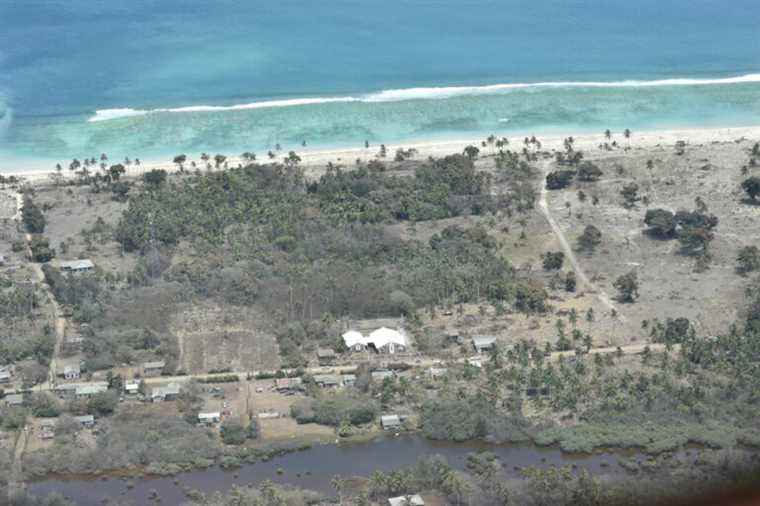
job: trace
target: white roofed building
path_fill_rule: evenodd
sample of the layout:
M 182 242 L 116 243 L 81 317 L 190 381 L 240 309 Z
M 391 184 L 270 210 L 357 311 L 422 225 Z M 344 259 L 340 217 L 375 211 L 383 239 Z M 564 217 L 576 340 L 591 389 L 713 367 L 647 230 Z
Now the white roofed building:
M 73 272 L 75 273 L 92 271 L 94 268 L 94 263 L 89 259 L 78 259 L 80 260 L 66 261 L 60 261 L 60 270 L 66 272 Z
M 366 348 L 365 337 L 359 332 L 354 330 L 350 330 L 342 335 L 343 340 L 346 347 L 352 351 L 362 351 Z
M 484 336 L 474 336 L 472 339 L 472 343 L 475 350 L 479 353 L 490 350 L 493 348 L 496 342 L 496 338 L 492 336 Z
M 406 351 L 408 345 L 406 337 L 402 332 L 384 327 L 382 327 L 370 333 L 367 339 L 367 345 L 375 348 L 380 353 L 387 353 L 392 354 Z
M 221 415 L 220 412 L 202 412 L 198 414 L 198 421 L 203 424 L 210 425 L 218 423 L 221 419 Z
M 389 506 L 424 506 L 425 503 L 421 496 L 417 494 L 413 495 L 396 497 L 388 499 Z
M 406 335 L 402 331 L 391 329 L 386 327 L 382 327 L 375 330 L 365 337 L 359 331 L 351 330 L 341 335 L 347 348 L 353 351 L 362 351 L 369 348 L 379 353 L 392 354 L 406 351 L 408 347 L 408 343 Z

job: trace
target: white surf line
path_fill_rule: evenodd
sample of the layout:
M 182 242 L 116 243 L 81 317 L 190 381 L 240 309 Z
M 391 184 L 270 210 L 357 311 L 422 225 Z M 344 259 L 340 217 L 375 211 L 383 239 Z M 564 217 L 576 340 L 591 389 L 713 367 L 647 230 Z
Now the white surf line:
M 545 178 L 549 171 L 552 161 L 542 161 L 542 175 L 539 208 L 549 224 L 554 234 L 559 241 L 566 256 L 570 262 L 573 269 L 579 281 L 588 288 L 595 292 L 596 297 L 611 311 L 614 311 L 619 319 L 624 322 L 625 318 L 617 309 L 608 295 L 600 288 L 591 281 L 581 267 L 579 262 L 571 246 L 567 240 L 561 228 L 552 215 L 547 202 L 547 196 L 548 192 L 545 182 Z
M 746 74 L 746 75 L 718 78 L 673 78 L 654 80 L 590 81 L 568 81 L 521 83 L 502 83 L 489 85 L 421 87 L 390 89 L 367 93 L 355 96 L 311 97 L 288 99 L 277 99 L 230 105 L 205 105 L 159 108 L 154 109 L 112 108 L 98 110 L 87 122 L 95 122 L 160 113 L 207 112 L 231 111 L 351 102 L 373 103 L 444 99 L 464 96 L 496 94 L 516 90 L 535 88 L 648 88 L 668 86 L 697 86 L 760 83 L 760 74 Z

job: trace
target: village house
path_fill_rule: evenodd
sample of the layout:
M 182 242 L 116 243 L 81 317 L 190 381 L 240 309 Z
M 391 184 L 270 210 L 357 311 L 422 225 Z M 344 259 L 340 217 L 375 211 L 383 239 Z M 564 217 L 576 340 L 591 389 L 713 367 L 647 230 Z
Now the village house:
M 10 407 L 19 406 L 23 404 L 23 394 L 10 394 L 5 396 L 2 400 L 5 406 Z
M 11 370 L 9 366 L 3 366 L 5 367 L 0 367 L 0 384 L 10 383 L 11 379 Z
M 356 375 L 352 374 L 345 374 L 341 376 L 342 382 L 342 384 L 347 387 L 352 387 L 355 385 L 356 379 Z
M 323 388 L 334 388 L 340 386 L 341 382 L 339 375 L 325 374 L 323 375 L 315 375 L 313 378 L 316 384 Z
M 386 327 L 382 327 L 375 330 L 365 337 L 359 332 L 354 330 L 350 330 L 341 336 L 347 349 L 358 352 L 359 351 L 369 350 L 384 354 L 393 354 L 406 351 L 408 347 L 408 342 L 406 336 L 402 331 L 390 329 Z
M 302 379 L 297 377 L 295 378 L 279 378 L 275 379 L 275 385 L 274 383 L 275 390 L 281 393 L 290 392 L 294 392 L 302 389 Z
M 206 412 L 198 414 L 198 419 L 199 423 L 206 425 L 213 425 L 220 422 L 221 416 L 219 412 Z
M 421 496 L 417 494 L 413 495 L 388 498 L 389 506 L 425 506 L 425 503 Z
M 179 384 L 175 383 L 171 383 L 164 386 L 154 388 L 151 393 L 151 401 L 153 402 L 172 401 L 176 399 L 180 392 L 180 388 Z
M 394 415 L 385 415 L 381 416 L 381 425 L 384 430 L 396 430 L 402 428 L 402 421 L 398 415 L 392 414 Z
M 148 377 L 153 377 L 160 376 L 163 372 L 166 365 L 165 361 L 156 361 L 152 362 L 148 362 L 144 363 L 142 367 L 143 371 L 143 376 Z
M 81 416 L 77 416 L 73 417 L 75 421 L 79 423 L 82 427 L 89 428 L 93 427 L 95 424 L 95 420 L 93 415 L 83 415 Z
M 71 364 L 63 366 L 63 370 L 62 375 L 66 380 L 75 380 L 81 378 L 81 368 L 79 364 Z
M 496 338 L 492 336 L 474 336 L 472 339 L 472 343 L 475 350 L 479 353 L 490 350 L 495 346 Z
M 317 355 L 318 361 L 320 365 L 327 365 L 331 364 L 335 360 L 336 356 L 335 352 L 331 349 L 325 348 L 318 348 L 316 353 Z
M 96 384 L 92 385 L 88 384 L 86 385 L 82 385 L 77 387 L 75 391 L 75 396 L 78 398 L 90 398 L 96 395 L 107 391 L 108 388 L 107 385 Z
M 94 268 L 94 263 L 89 259 L 78 259 L 80 260 L 65 261 L 61 261 L 59 265 L 62 272 L 75 273 L 80 273 L 91 272 Z
M 139 394 L 139 382 L 134 380 L 129 380 L 125 382 L 124 387 L 125 394 L 129 396 L 135 396 Z

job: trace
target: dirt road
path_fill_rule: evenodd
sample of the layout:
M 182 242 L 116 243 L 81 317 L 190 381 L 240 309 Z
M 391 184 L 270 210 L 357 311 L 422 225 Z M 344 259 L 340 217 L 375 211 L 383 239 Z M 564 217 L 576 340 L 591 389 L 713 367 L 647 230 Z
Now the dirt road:
M 545 217 L 551 228 L 558 240 L 576 275 L 576 279 L 588 290 L 594 293 L 600 302 L 611 311 L 615 311 L 621 321 L 625 321 L 624 317 L 617 309 L 608 295 L 601 289 L 591 281 L 583 270 L 576 256 L 563 231 L 552 215 L 547 200 L 548 191 L 544 182 L 546 176 L 550 171 L 552 161 L 548 160 L 541 162 L 542 173 L 544 178 L 541 182 L 541 187 L 539 203 L 539 209 Z
M 14 499 L 20 495 L 24 491 L 25 485 L 23 479 L 23 468 L 22 470 L 23 455 L 28 439 L 28 426 L 25 426 L 19 433 L 14 450 L 13 461 L 11 467 L 11 473 L 8 480 L 8 500 L 10 504 L 14 504 Z
M 46 293 L 53 307 L 54 313 L 56 340 L 53 355 L 50 362 L 48 380 L 51 384 L 55 382 L 57 363 L 57 358 L 59 357 L 65 335 L 66 324 L 66 320 L 62 315 L 61 309 L 49 286 L 45 281 L 45 277 L 40 264 L 30 261 L 30 266 L 34 272 L 37 283 Z M 27 245 L 30 246 L 31 242 L 31 234 L 26 234 Z

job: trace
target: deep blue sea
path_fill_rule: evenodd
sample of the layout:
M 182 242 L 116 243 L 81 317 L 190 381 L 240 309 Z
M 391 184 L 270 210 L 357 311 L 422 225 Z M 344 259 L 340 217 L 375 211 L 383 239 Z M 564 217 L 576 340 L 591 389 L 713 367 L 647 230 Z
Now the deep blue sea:
M 760 1 L 754 0 L 153 0 L 0 0 L 0 172 L 107 153 L 112 158 L 158 159 L 179 153 L 264 151 L 279 143 L 285 148 L 349 146 L 435 138 L 469 138 L 494 133 L 498 135 L 708 126 L 760 125 Z

